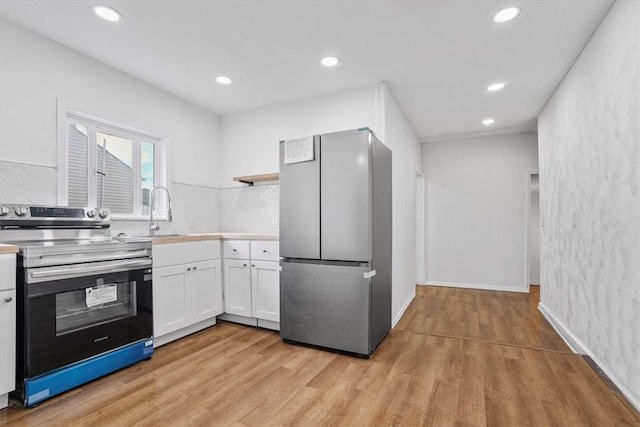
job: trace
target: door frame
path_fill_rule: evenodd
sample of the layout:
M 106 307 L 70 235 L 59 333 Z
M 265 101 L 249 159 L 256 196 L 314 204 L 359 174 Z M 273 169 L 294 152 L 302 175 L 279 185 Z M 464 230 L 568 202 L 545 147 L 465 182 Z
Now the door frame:
M 426 273 L 426 220 L 425 203 L 426 199 L 425 184 L 425 177 L 423 171 L 415 167 L 414 185 L 415 221 L 415 267 L 414 271 L 416 284 L 426 284 L 427 280 Z
M 526 195 L 525 224 L 525 260 L 524 264 L 525 272 L 525 281 L 526 279 L 525 287 L 526 291 L 530 293 L 530 253 L 529 249 L 530 235 L 529 225 L 530 220 L 531 198 L 531 184 L 533 175 L 540 175 L 539 170 L 528 170 L 526 177 L 526 184 L 525 191 Z

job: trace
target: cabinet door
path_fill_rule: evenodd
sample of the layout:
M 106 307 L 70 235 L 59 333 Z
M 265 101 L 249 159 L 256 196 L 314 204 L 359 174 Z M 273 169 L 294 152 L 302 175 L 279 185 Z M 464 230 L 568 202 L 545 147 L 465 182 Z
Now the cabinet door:
M 222 307 L 222 302 L 220 260 L 212 260 L 199 262 L 189 266 L 190 269 L 187 275 L 187 286 L 191 294 L 192 308 L 192 323 L 194 323 L 212 318 L 223 312 Z
M 252 264 L 252 275 L 251 279 L 252 287 L 252 317 L 276 322 L 280 322 L 280 279 L 279 264 L 275 262 L 254 261 Z
M 190 301 L 187 285 L 187 265 L 176 266 L 157 268 L 153 270 L 153 292 L 154 334 L 156 338 L 187 326 L 191 323 L 191 299 Z
M 224 294 L 225 312 L 242 316 L 251 317 L 252 313 L 251 302 L 251 272 L 248 260 L 242 260 L 224 259 Z
M 16 322 L 16 290 L 0 291 L 0 394 L 5 394 L 15 389 L 15 344 Z
M 219 315 L 225 312 L 224 304 L 222 270 L 222 260 L 218 259 L 214 261 L 216 270 L 214 286 L 215 303 L 214 312 L 215 316 Z

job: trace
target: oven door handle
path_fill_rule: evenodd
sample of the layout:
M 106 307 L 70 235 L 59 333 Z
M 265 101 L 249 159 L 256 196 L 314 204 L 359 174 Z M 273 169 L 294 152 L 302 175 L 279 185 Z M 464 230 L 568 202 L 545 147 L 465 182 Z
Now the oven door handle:
M 34 283 L 86 276 L 112 273 L 140 269 L 151 268 L 152 264 L 150 259 L 145 259 L 110 261 L 88 264 L 74 264 L 63 267 L 51 267 L 28 270 L 27 283 Z
M 104 252 L 96 251 L 87 252 L 80 254 L 65 254 L 64 256 L 54 255 L 40 255 L 38 263 L 43 266 L 49 266 L 62 264 L 70 259 L 73 259 L 77 262 L 81 262 L 85 263 L 90 262 L 138 258 L 148 256 L 150 255 L 150 250 L 147 249 L 139 251 L 125 251 L 113 254 L 105 254 Z M 88 252 L 94 255 L 87 255 Z

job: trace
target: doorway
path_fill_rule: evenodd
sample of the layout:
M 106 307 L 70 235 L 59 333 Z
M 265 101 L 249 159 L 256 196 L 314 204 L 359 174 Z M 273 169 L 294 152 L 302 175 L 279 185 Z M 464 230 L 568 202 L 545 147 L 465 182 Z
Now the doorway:
M 528 197 L 528 244 L 527 279 L 528 277 L 527 285 L 530 289 L 531 285 L 540 286 L 540 195 L 539 174 L 536 172 L 531 172 L 529 176 Z
M 416 260 L 415 265 L 415 278 L 416 284 L 426 284 L 426 252 L 425 217 L 425 198 L 424 175 L 422 171 L 416 169 L 415 178 L 415 210 L 416 214 L 415 235 Z

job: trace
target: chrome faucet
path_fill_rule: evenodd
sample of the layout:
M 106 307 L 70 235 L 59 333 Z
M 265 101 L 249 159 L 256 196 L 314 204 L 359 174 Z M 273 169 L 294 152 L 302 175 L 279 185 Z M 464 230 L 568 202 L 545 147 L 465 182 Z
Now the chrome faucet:
M 160 227 L 157 223 L 154 225 L 154 212 L 155 202 L 154 195 L 157 190 L 161 189 L 165 191 L 167 195 L 168 199 L 168 222 L 172 222 L 171 197 L 169 191 L 166 187 L 162 186 L 158 186 L 153 188 L 149 195 L 150 222 L 149 227 L 149 235 L 154 236 L 155 231 L 159 231 Z

